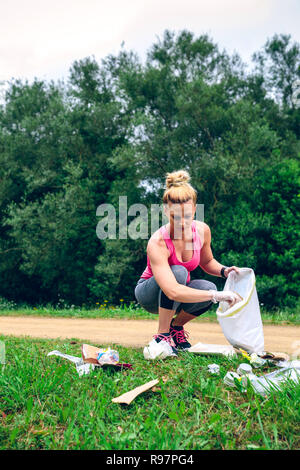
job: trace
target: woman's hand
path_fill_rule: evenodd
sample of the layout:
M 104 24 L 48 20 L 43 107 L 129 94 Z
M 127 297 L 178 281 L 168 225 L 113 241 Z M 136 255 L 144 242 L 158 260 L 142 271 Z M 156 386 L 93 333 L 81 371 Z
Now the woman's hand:
M 212 302 L 215 303 L 223 301 L 227 301 L 228 302 L 230 307 L 231 307 L 242 300 L 242 297 L 238 294 L 234 292 L 230 291 L 222 291 L 210 290 L 212 293 Z
M 228 267 L 224 270 L 224 274 L 226 277 L 226 279 L 231 271 L 235 271 L 238 275 L 240 271 L 240 269 L 239 268 L 235 266 L 230 266 L 232 267 Z

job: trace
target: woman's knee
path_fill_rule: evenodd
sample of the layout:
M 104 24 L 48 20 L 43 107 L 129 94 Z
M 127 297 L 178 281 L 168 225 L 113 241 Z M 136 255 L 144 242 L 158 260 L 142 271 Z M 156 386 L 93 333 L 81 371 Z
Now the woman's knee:
M 146 295 L 145 294 L 142 290 L 138 288 L 140 286 L 136 286 L 135 291 L 134 290 L 135 297 L 140 306 L 150 313 L 157 314 L 158 310 L 157 306 L 153 301 L 153 299 Z
M 186 284 L 186 283 L 188 276 L 188 271 L 184 266 L 180 265 L 171 265 L 170 267 L 178 283 L 182 284 Z
M 217 289 L 216 285 L 212 282 L 207 280 L 201 279 L 194 279 L 196 280 L 192 280 L 188 285 L 188 287 L 195 288 L 201 290 L 217 290 Z

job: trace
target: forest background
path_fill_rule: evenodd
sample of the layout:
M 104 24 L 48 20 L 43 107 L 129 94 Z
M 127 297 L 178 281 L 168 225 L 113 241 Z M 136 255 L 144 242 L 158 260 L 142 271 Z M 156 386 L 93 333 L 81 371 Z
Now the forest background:
M 214 259 L 228 266 L 250 267 L 255 271 L 257 291 L 261 302 L 267 309 L 288 308 L 299 311 L 299 191 L 300 75 L 300 47 L 289 35 L 275 34 L 253 55 L 251 67 L 243 63 L 237 53 L 230 55 L 206 35 L 197 36 L 186 30 L 176 33 L 166 30 L 163 36 L 152 45 L 143 63 L 135 52 L 121 48 L 117 55 L 108 55 L 99 63 L 91 56 L 73 63 L 67 81 L 49 82 L 36 79 L 31 83 L 15 79 L 10 81 L 0 108 L 0 297 L 9 301 L 31 305 L 64 302 L 70 305 L 87 306 L 100 302 L 134 301 L 134 288 L 146 265 L 147 239 L 117 238 L 101 240 L 97 237 L 96 228 L 100 218 L 95 214 L 99 205 L 109 203 L 115 207 L 118 223 L 119 197 L 126 196 L 128 208 L 137 202 L 149 208 L 149 228 L 151 204 L 161 204 L 166 172 L 182 169 L 189 171 L 192 184 L 198 192 L 198 204 L 204 204 L 204 221 L 211 227 Z M 197 268 L 192 277 L 212 280 L 222 290 L 224 281 Z M 127 225 L 136 217 L 128 216 Z

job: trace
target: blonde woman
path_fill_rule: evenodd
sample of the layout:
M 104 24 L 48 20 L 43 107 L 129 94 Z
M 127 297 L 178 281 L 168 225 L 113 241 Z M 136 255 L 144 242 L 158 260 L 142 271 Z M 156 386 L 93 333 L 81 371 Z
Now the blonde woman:
M 152 348 L 155 352 L 160 348 L 166 352 L 165 356 L 177 356 L 178 350 L 187 350 L 191 345 L 188 341 L 188 334 L 184 329 L 185 324 L 207 311 L 213 304 L 224 300 L 229 302 L 230 307 L 240 300 L 237 295 L 230 291 L 218 291 L 214 283 L 201 279 L 191 280 L 190 273 L 199 266 L 207 273 L 213 276 L 226 278 L 231 270 L 239 274 L 239 269 L 235 266 L 228 267 L 224 266 L 214 259 L 211 248 L 211 232 L 209 226 L 205 223 L 194 219 L 196 209 L 197 191 L 189 184 L 190 176 L 185 169 L 166 174 L 166 187 L 163 197 L 164 211 L 169 220 L 167 224 L 159 228 L 149 239 L 147 247 L 147 266 L 139 279 L 135 288 L 135 296 L 140 305 L 149 312 L 158 314 L 158 331 L 148 346 L 148 358 Z

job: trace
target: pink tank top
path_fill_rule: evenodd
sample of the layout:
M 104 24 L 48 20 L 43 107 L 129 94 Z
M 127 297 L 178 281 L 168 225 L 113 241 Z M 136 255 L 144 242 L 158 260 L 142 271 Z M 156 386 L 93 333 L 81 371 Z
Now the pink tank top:
M 160 230 L 166 243 L 167 248 L 169 249 L 170 255 L 168 258 L 169 265 L 182 265 L 188 270 L 188 274 L 187 283 L 191 282 L 190 281 L 190 271 L 194 270 L 199 266 L 200 260 L 201 242 L 200 237 L 197 230 L 195 220 L 193 220 L 192 225 L 193 247 L 193 254 L 192 259 L 186 262 L 182 262 L 177 259 L 174 245 L 165 226 L 161 226 Z M 147 254 L 147 265 L 140 278 L 144 278 L 147 279 L 153 276 L 149 257 Z

